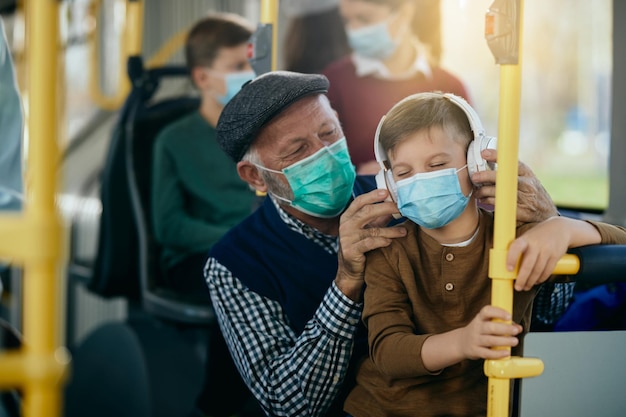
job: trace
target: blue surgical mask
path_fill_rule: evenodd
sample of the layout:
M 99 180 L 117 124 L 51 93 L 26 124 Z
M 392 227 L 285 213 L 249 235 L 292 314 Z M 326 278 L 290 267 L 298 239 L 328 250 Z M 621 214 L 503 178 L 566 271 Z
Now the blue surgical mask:
M 388 28 L 388 20 L 382 22 L 357 29 L 347 29 L 347 34 L 349 45 L 354 53 L 361 56 L 382 61 L 391 56 L 399 44 L 391 38 Z
M 331 218 L 340 214 L 345 208 L 351 198 L 356 174 L 355 169 L 350 159 L 346 142 L 344 137 L 329 146 L 323 148 L 308 157 L 293 164 L 280 171 L 272 170 L 256 164 L 258 168 L 271 172 L 284 174 L 294 194 L 293 200 L 274 195 L 278 199 L 288 202 L 291 206 L 309 215 L 320 218 Z
M 398 207 L 401 214 L 421 226 L 430 229 L 435 229 L 445 226 L 458 217 L 463 212 L 467 205 L 471 194 L 467 196 L 463 194 L 457 173 L 466 168 L 467 164 L 458 170 L 453 168 L 425 173 L 418 173 L 409 178 L 397 181 Z
M 255 77 L 255 72 L 251 70 L 249 71 L 226 73 L 228 74 L 224 75 L 224 79 L 226 87 L 226 91 L 224 95 L 217 96 L 217 100 L 223 105 L 226 105 L 241 89 L 243 85 L 247 82 L 251 80 Z

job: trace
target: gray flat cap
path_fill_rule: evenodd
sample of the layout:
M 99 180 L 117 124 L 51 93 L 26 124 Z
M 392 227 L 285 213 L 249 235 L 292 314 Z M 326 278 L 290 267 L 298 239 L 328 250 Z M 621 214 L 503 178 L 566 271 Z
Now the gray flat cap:
M 240 161 L 261 128 L 274 117 L 293 103 L 306 96 L 314 94 L 324 94 L 328 92 L 329 82 L 325 76 L 317 74 L 306 74 L 284 71 L 274 71 L 263 74 L 245 85 L 227 104 L 224 108 L 217 123 L 217 140 L 222 149 L 236 162 Z

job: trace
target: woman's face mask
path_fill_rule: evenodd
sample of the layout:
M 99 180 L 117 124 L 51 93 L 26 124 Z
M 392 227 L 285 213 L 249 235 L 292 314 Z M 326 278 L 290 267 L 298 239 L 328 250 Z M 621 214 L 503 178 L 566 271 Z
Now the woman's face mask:
M 294 194 L 293 200 L 274 195 L 278 199 L 288 202 L 292 207 L 312 216 L 322 218 L 331 218 L 340 214 L 345 208 L 351 198 L 356 174 L 355 169 L 350 159 L 346 142 L 344 137 L 329 146 L 323 148 L 308 157 L 293 164 L 280 171 L 273 170 L 254 164 L 259 168 L 270 172 L 284 174 Z
M 217 100 L 223 105 L 226 105 L 239 91 L 245 83 L 251 80 L 255 77 L 255 72 L 251 70 L 250 71 L 234 72 L 228 73 L 223 76 L 224 81 L 226 89 L 225 94 L 217 96 Z
M 368 58 L 382 61 L 386 59 L 394 53 L 398 46 L 399 42 L 393 39 L 388 29 L 391 18 L 387 20 L 371 25 L 355 29 L 346 29 L 349 44 L 355 54 Z
M 458 217 L 463 212 L 467 205 L 471 194 L 467 196 L 463 194 L 457 173 L 466 168 L 466 165 L 458 170 L 453 168 L 425 173 L 419 173 L 397 182 L 398 207 L 401 214 L 423 227 L 430 229 L 435 229 L 445 226 Z

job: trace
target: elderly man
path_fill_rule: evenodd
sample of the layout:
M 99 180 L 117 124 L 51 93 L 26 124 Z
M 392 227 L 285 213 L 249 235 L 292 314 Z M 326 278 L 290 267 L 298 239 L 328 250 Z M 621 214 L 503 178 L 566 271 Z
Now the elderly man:
M 221 329 L 240 373 L 266 413 L 272 416 L 325 416 L 346 415 L 341 411 L 344 395 L 353 386 L 351 371 L 367 351 L 365 332 L 361 323 L 363 279 L 366 252 L 389 245 L 392 239 L 405 235 L 405 228 L 385 228 L 398 209 L 394 203 L 386 202 L 387 192 L 375 189 L 373 178 L 356 176 L 347 149 L 340 123 L 326 96 L 329 81 L 323 76 L 278 71 L 265 74 L 245 85 L 224 109 L 217 126 L 219 146 L 236 162 L 239 176 L 254 188 L 269 195 L 258 210 L 224 236 L 212 249 L 204 271 Z M 549 197 L 525 166 L 522 191 L 532 189 L 533 200 L 524 198 L 522 214 L 549 217 L 557 212 Z M 477 182 L 493 182 L 495 173 L 483 172 Z M 493 192 L 492 187 L 484 187 L 486 193 Z

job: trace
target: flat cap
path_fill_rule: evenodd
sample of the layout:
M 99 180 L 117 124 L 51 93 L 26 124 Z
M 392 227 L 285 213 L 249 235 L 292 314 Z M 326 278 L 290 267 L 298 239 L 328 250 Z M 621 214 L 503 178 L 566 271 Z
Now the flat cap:
M 245 84 L 242 88 L 227 104 L 224 108 L 217 123 L 217 140 L 221 148 L 236 162 L 240 161 L 263 126 L 282 111 L 303 97 L 314 94 L 324 94 L 328 92 L 329 82 L 325 76 L 318 74 L 307 74 L 285 71 L 273 71 L 264 74 Z

